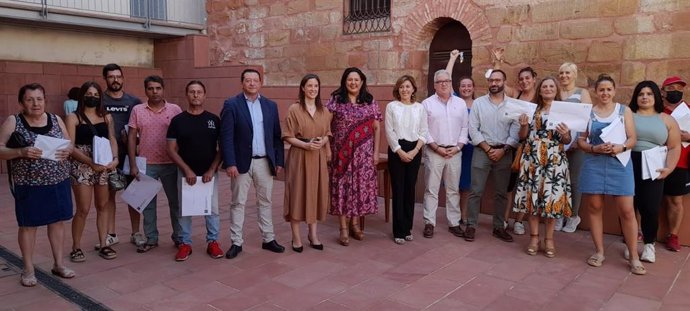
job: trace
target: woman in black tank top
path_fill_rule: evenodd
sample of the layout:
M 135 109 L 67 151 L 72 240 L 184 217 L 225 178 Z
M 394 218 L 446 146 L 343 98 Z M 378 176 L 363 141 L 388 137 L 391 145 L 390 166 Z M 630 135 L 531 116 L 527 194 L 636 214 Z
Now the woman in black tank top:
M 72 250 L 70 254 L 71 261 L 80 262 L 86 259 L 85 255 L 81 248 L 81 240 L 87 217 L 90 209 L 92 197 L 95 197 L 95 203 L 97 214 L 97 229 L 100 242 L 97 246 L 100 256 L 106 259 L 113 259 L 117 256 L 115 251 L 110 247 L 112 243 L 107 243 L 107 226 L 109 218 L 114 216 L 109 210 L 115 204 L 109 204 L 108 174 L 116 168 L 118 163 L 117 154 L 117 145 L 114 133 L 113 120 L 111 116 L 105 112 L 101 99 L 103 93 L 97 82 L 89 81 L 81 86 L 78 97 L 78 105 L 76 111 L 66 117 L 66 126 L 75 147 L 72 157 L 71 170 L 72 186 L 76 201 L 76 211 L 72 224 Z M 93 157 L 93 141 L 95 135 L 109 140 L 112 153 L 112 161 L 104 165 L 95 164 Z

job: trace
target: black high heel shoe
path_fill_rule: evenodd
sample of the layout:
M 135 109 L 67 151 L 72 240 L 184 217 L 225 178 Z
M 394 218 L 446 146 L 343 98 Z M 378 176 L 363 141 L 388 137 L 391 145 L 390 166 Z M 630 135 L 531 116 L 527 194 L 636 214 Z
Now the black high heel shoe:
M 324 248 L 323 244 L 313 244 L 311 239 L 312 238 L 308 237 L 308 240 L 311 248 L 318 250 L 323 250 Z
M 295 247 L 293 242 L 291 240 L 291 244 L 292 250 L 298 253 L 301 253 L 303 250 L 303 246 Z

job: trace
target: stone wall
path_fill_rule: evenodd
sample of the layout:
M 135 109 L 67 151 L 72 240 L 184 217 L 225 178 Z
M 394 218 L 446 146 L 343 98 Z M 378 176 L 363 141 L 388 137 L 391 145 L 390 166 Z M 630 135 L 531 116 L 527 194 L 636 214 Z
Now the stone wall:
M 660 81 L 667 75 L 678 73 L 690 79 L 690 1 L 684 0 L 478 0 L 470 1 L 448 0 L 392 0 L 392 28 L 391 32 L 349 35 L 342 35 L 343 1 L 333 0 L 208 0 L 207 5 L 211 64 L 248 64 L 264 66 L 267 85 L 296 85 L 305 72 L 318 73 L 326 85 L 337 85 L 343 69 L 349 66 L 359 66 L 367 73 L 372 84 L 391 85 L 402 73 L 411 73 L 419 79 L 426 79 L 428 67 L 428 48 L 436 30 L 452 19 L 458 20 L 468 29 L 473 42 L 473 77 L 482 85 L 483 72 L 490 67 L 490 47 L 506 47 L 507 70 L 511 79 L 519 68 L 528 65 L 535 67 L 541 76 L 555 73 L 562 62 L 576 62 L 582 69 L 577 81 L 580 86 L 589 85 L 602 71 L 611 74 L 620 84 L 618 99 L 626 102 L 632 87 L 639 81 L 645 79 Z

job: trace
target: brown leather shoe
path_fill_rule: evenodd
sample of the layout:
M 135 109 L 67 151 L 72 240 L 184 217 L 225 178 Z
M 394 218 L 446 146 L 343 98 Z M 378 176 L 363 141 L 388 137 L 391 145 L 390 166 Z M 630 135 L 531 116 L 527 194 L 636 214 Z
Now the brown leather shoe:
M 474 241 L 475 237 L 475 228 L 470 226 L 467 226 L 464 232 L 464 239 L 469 242 L 470 242 Z
M 430 224 L 426 224 L 423 231 L 423 236 L 426 238 L 432 238 L 434 234 L 434 226 Z
M 494 229 L 493 232 L 493 236 L 503 241 L 508 242 L 513 242 L 513 238 L 505 229 L 501 228 L 499 229 Z
M 464 237 L 464 233 L 465 234 L 461 227 L 458 225 L 459 226 L 450 227 L 448 228 L 449 232 L 453 234 L 454 236 L 459 237 Z

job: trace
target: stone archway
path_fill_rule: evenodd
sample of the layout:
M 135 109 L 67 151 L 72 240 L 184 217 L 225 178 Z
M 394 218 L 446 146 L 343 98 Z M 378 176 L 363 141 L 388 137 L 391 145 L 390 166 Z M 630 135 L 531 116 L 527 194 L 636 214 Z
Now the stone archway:
M 488 61 L 490 56 L 487 47 L 491 45 L 493 37 L 488 20 L 483 10 L 472 1 L 441 0 L 419 2 L 410 12 L 414 12 L 405 18 L 400 31 L 401 37 L 401 45 L 404 51 L 402 57 L 410 60 L 411 69 L 419 81 L 426 81 L 428 68 L 428 50 L 436 32 L 450 21 L 454 20 L 459 22 L 468 29 L 472 44 L 473 64 L 480 64 Z M 481 74 L 474 69 L 473 76 Z

